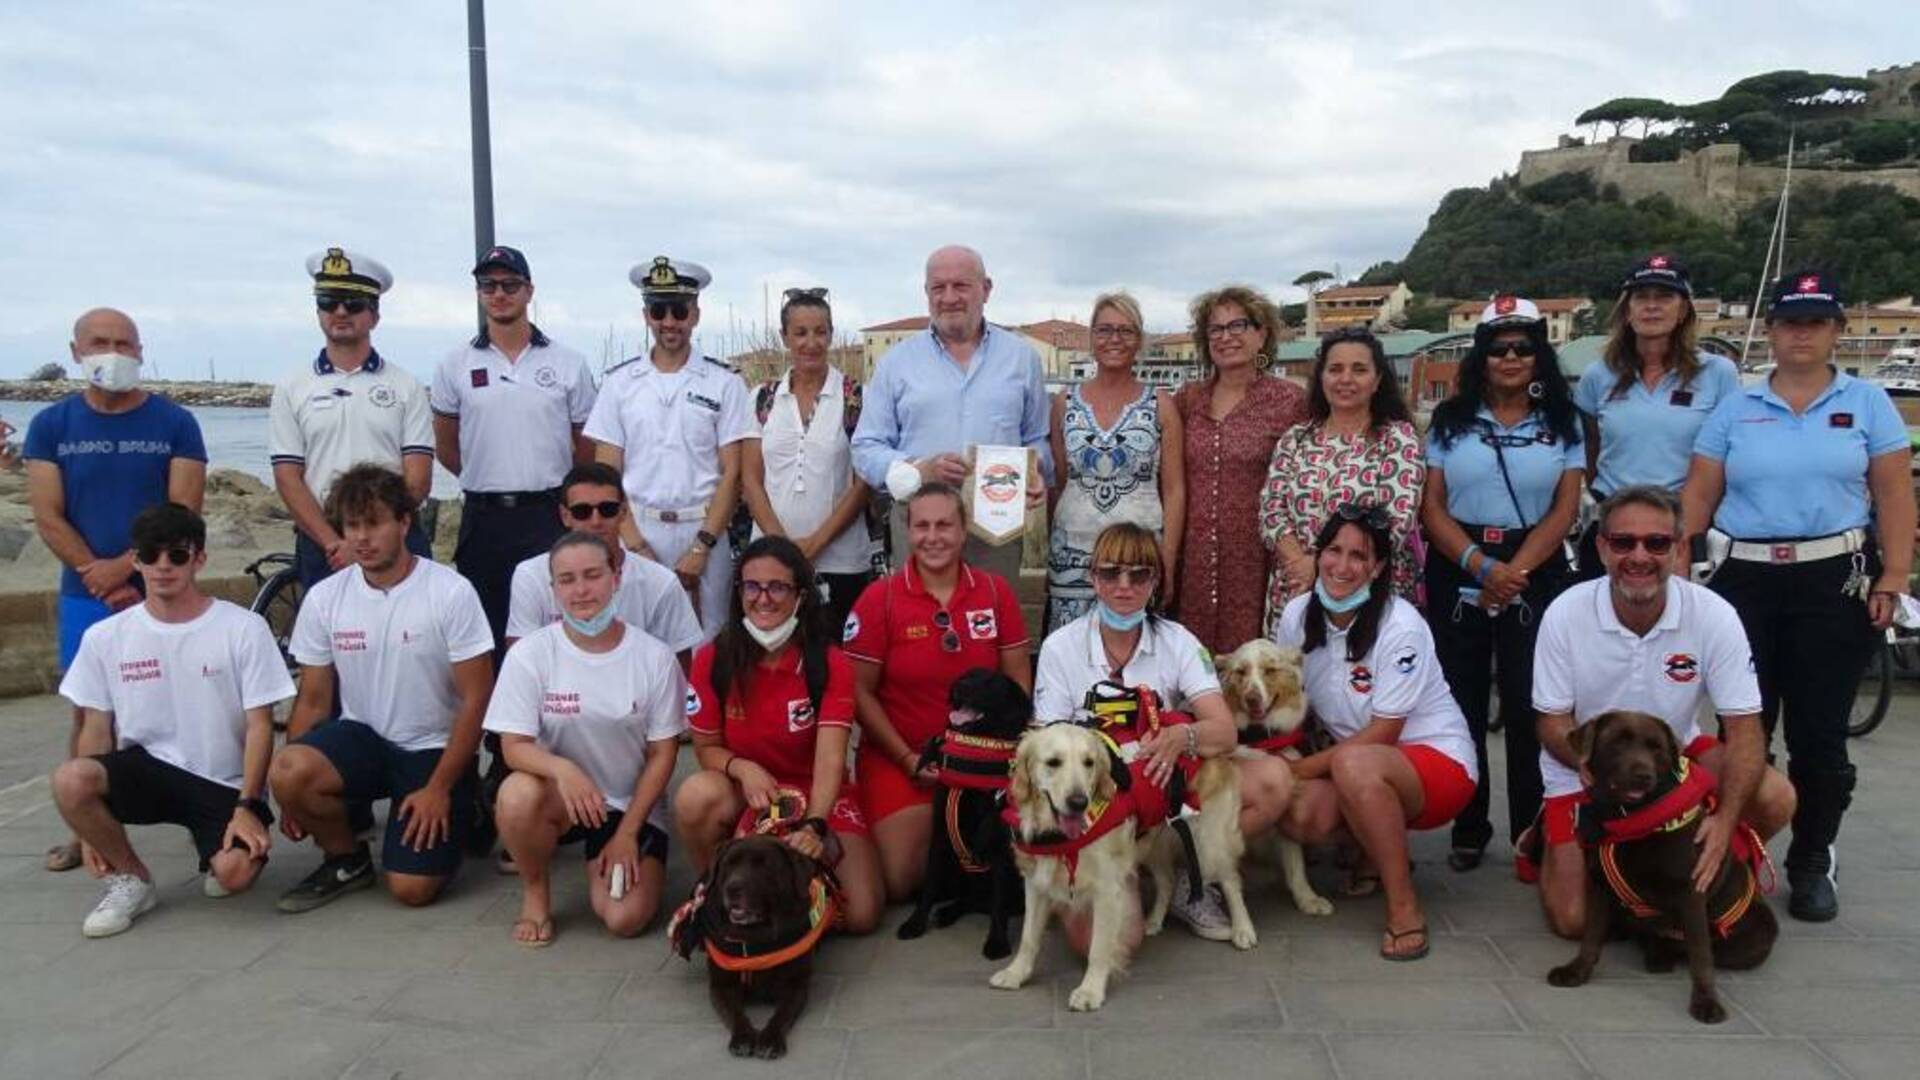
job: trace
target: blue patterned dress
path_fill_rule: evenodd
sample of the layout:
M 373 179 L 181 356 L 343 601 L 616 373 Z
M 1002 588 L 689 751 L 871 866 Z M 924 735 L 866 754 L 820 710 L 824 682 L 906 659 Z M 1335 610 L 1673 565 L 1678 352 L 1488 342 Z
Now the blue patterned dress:
M 1094 541 L 1103 529 L 1117 522 L 1131 521 L 1160 535 L 1164 524 L 1159 485 L 1159 469 L 1162 434 L 1154 387 L 1144 386 L 1140 396 L 1126 406 L 1111 429 L 1102 429 L 1077 385 L 1068 390 L 1063 412 L 1065 485 L 1054 511 L 1049 553 L 1049 593 L 1047 627 L 1049 633 L 1092 609 L 1095 600 L 1090 574 Z

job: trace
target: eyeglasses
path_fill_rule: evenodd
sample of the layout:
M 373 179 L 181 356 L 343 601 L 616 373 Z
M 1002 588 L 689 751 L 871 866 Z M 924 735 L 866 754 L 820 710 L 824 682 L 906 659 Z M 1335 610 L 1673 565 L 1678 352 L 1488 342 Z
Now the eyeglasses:
M 1248 318 L 1242 317 L 1225 323 L 1209 325 L 1206 329 L 1206 336 L 1210 339 L 1220 339 L 1230 336 L 1239 337 L 1258 327 L 1257 323 Z
M 481 294 L 490 295 L 496 292 L 501 292 L 508 296 L 517 296 L 529 282 L 518 279 L 488 279 L 476 279 L 476 288 Z
M 790 302 L 798 300 L 826 300 L 829 294 L 827 287 L 810 287 L 808 288 L 788 288 L 783 291 L 784 300 Z
M 1531 342 L 1521 341 L 1517 342 L 1496 343 L 1489 345 L 1487 354 L 1490 359 L 1499 359 L 1508 357 L 1533 358 L 1536 354 L 1535 346 Z
M 1676 538 L 1669 534 L 1651 534 L 1639 535 L 1628 533 L 1605 533 L 1603 539 L 1609 551 L 1617 555 L 1628 555 L 1638 546 L 1644 548 L 1648 554 L 1656 557 L 1668 555 L 1676 542 Z
M 623 506 L 622 502 L 615 500 L 592 502 L 571 503 L 567 508 L 569 515 L 576 521 L 585 521 L 590 519 L 596 511 L 601 518 L 610 520 L 620 516 Z
M 1130 586 L 1144 586 L 1152 584 L 1158 572 L 1156 567 L 1139 565 L 1125 566 L 1108 564 L 1094 567 L 1093 574 L 1095 580 L 1104 585 L 1124 584 Z
M 316 296 L 316 305 L 318 312 L 331 313 L 342 307 L 348 315 L 359 315 L 375 306 L 375 302 L 368 299 L 325 296 Z
M 792 582 L 778 581 L 761 582 L 743 578 L 740 583 L 740 589 L 744 600 L 751 602 L 763 597 L 778 603 L 783 603 L 798 593 L 796 587 Z
M 1342 521 L 1359 522 L 1376 529 L 1389 529 L 1391 525 L 1391 517 L 1385 509 L 1376 505 L 1356 503 L 1345 503 L 1336 508 L 1334 512 L 1336 517 Z
M 1092 336 L 1097 340 L 1130 341 L 1139 338 L 1139 332 L 1130 326 L 1120 326 L 1104 325 L 1093 327 Z
M 138 548 L 135 553 L 136 560 L 142 564 L 158 566 L 164 556 L 167 562 L 176 567 L 183 566 L 193 560 L 196 550 L 193 546 L 171 546 L 163 548 L 156 545 L 149 545 Z
M 936 628 L 942 631 L 941 646 L 944 652 L 951 653 L 956 653 L 960 651 L 961 643 L 959 636 L 953 628 L 951 616 L 946 610 L 942 609 L 935 612 L 932 620 Z
M 651 317 L 656 321 L 665 321 L 669 315 L 676 321 L 684 321 L 689 317 L 690 305 L 683 301 L 655 301 L 649 305 L 648 310 Z

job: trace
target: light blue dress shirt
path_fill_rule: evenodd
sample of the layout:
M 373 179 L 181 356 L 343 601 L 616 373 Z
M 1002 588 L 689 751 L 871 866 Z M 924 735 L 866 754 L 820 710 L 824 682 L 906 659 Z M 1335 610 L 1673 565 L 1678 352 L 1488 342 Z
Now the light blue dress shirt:
M 1558 485 L 1566 471 L 1585 471 L 1584 449 L 1578 441 L 1566 443 L 1551 431 L 1538 411 L 1532 412 L 1512 427 L 1503 426 L 1484 405 L 1476 416 L 1476 423 L 1458 436 L 1451 446 L 1443 446 L 1434 434 L 1428 435 L 1427 468 L 1444 472 L 1447 494 L 1447 512 L 1456 522 L 1504 528 L 1519 528 L 1536 526 L 1551 508 Z M 1511 494 L 1499 464 L 1503 457 L 1512 483 Z
M 1699 353 L 1701 371 L 1683 388 L 1676 373 L 1670 370 L 1651 391 L 1638 377 L 1622 393 L 1614 393 L 1619 377 L 1604 363 L 1594 363 L 1584 371 L 1573 394 L 1576 407 L 1599 426 L 1599 448 L 1594 486 L 1596 495 L 1610 494 L 1636 484 L 1652 484 L 1678 492 L 1685 482 L 1697 433 L 1720 402 L 1740 391 L 1738 373 L 1733 361 L 1712 353 Z
M 857 472 L 874 488 L 885 491 L 888 467 L 902 458 L 918 459 L 940 453 L 964 453 L 972 444 L 1034 447 L 1044 476 L 1052 478 L 1049 438 L 1050 407 L 1038 354 L 1016 332 L 988 324 L 980 343 L 963 369 L 930 329 L 898 343 L 882 356 L 865 388 L 862 412 L 852 439 L 853 464 Z

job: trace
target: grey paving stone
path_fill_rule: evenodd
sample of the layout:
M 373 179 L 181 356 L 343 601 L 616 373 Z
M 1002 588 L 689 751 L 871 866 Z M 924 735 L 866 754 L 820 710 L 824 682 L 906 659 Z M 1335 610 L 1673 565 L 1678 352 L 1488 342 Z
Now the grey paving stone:
M 1807 1042 L 1797 1039 L 1625 1035 L 1619 1036 L 1578 1035 L 1571 1038 L 1580 1053 L 1603 1080 L 1640 1080 L 1661 1076 L 1710 1078 L 1729 1077 L 1792 1077 L 1796 1080 L 1847 1079 Z
M 1727 986 L 1724 993 L 1738 1002 L 1772 1033 L 1815 1036 L 1869 1035 L 1909 1036 L 1920 1030 L 1920 984 L 1874 986 L 1817 984 L 1771 985 L 1747 983 Z
M 700 958 L 688 964 L 675 958 L 663 967 L 652 961 L 628 976 L 606 1008 L 602 1018 L 622 1024 L 700 1025 L 719 1022 L 709 1000 L 706 963 Z M 833 1006 L 841 981 L 840 977 L 816 974 L 811 984 L 808 1004 L 800 1022 L 804 1025 L 822 1025 Z
M 1218 973 L 1208 979 L 1163 980 L 1130 977 L 1110 982 L 1104 1007 L 1092 1012 L 1072 1012 L 1067 1000 L 1080 981 L 1079 975 L 1054 979 L 1055 1016 L 1062 1027 L 1131 1030 L 1149 1028 L 1162 1031 L 1277 1031 L 1284 1025 L 1278 999 L 1270 980 L 1263 975 Z
M 1089 1033 L 1090 1075 L 1101 1080 L 1156 1080 L 1193 1074 L 1197 1066 L 1205 1075 L 1220 1078 L 1266 1076 L 1298 1080 L 1337 1076 L 1325 1046 L 1318 1037 L 1255 1032 L 1198 1032 L 1150 1030 L 1109 1030 Z
M 1856 1080 L 1911 1080 L 1920 1069 L 1920 1038 L 1823 1038 L 1816 1041 L 1818 1048 L 1841 1065 Z
M 77 930 L 70 935 L 49 932 L 46 928 L 33 924 L 0 924 L 0 972 L 20 973 L 40 967 L 69 951 L 83 940 Z
M 1079 1032 L 982 1030 L 978 1031 L 880 1029 L 851 1032 L 845 1063 L 844 1080 L 1082 1080 L 1088 1076 L 1087 1036 Z
M 1361 934 L 1296 934 L 1284 941 L 1286 948 L 1273 954 L 1281 961 L 1272 969 L 1277 977 L 1296 980 L 1389 979 L 1411 981 L 1505 978 L 1509 973 L 1508 965 L 1483 936 L 1433 934 L 1429 956 L 1413 964 L 1388 961 L 1379 956 L 1381 934 L 1377 931 Z M 1257 952 L 1265 959 L 1267 942 Z
M 1055 1026 L 1053 982 L 1069 976 L 1056 971 L 1038 971 L 1028 985 L 1014 992 L 988 986 L 989 969 L 975 973 L 932 972 L 905 980 L 851 979 L 841 986 L 827 1022 L 835 1026 L 859 1029 L 874 1028 L 906 1030 L 1046 1028 Z
M 1277 984 L 1288 1030 L 1318 1032 L 1516 1032 L 1521 1027 L 1496 985 L 1488 980 L 1435 983 L 1358 979 L 1339 982 L 1283 981 Z
M 466 933 L 472 944 L 459 964 L 460 970 L 479 972 L 616 972 L 622 975 L 656 965 L 669 953 L 667 943 L 659 931 L 626 940 L 609 934 L 590 910 L 579 910 L 560 917 L 552 944 L 534 950 L 510 940 L 510 927 L 487 926 Z
M 281 935 L 241 930 L 220 931 L 195 929 L 166 930 L 149 916 L 143 916 L 130 931 L 107 939 L 82 939 L 81 944 L 65 955 L 61 966 L 75 972 L 106 976 L 128 971 L 181 969 L 194 970 L 233 971 L 247 966 L 281 941 Z
M 51 1080 L 91 1076 L 150 1033 L 149 1025 L 130 1023 L 65 1024 L 41 1022 L 26 1023 L 0 1020 L 0 1076 Z
M 89 973 L 77 973 L 55 965 L 34 972 L 0 974 L 0 1026 L 18 1030 L 17 1025 L 42 1022 L 132 1024 L 146 1018 L 178 994 L 208 976 L 190 971 L 153 971 L 131 972 L 108 979 Z
M 1584 1080 L 1590 1075 L 1559 1038 L 1544 1036 L 1415 1033 L 1407 1034 L 1338 1034 L 1325 1037 L 1333 1058 L 1344 1077 L 1371 1080 Z
M 254 1080 L 265 1073 L 281 1080 L 337 1077 L 388 1033 L 386 1025 L 300 1013 L 256 1017 L 243 1024 L 225 1023 L 219 1029 L 219 1037 L 209 1037 L 208 1031 L 187 1027 L 162 1028 L 132 1047 L 99 1074 L 102 1078 L 134 1080 L 221 1080 Z
M 560 1023 L 554 1024 L 445 1028 L 408 1024 L 394 1025 L 390 1034 L 348 1070 L 344 1080 L 394 1080 L 489 1080 L 538 1076 L 546 1080 L 564 1080 L 587 1077 L 615 1032 L 615 1025 L 598 1023 Z
M 1503 983 L 1528 1029 L 1551 1032 L 1716 1034 L 1725 1035 L 1761 1033 L 1752 1021 L 1736 1007 L 1731 985 L 1719 984 L 1718 990 L 1729 1016 L 1719 1025 L 1703 1025 L 1687 1013 L 1691 984 L 1683 969 L 1645 982 L 1593 982 L 1577 988 L 1553 988 L 1545 980 Z
M 396 932 L 383 928 L 351 933 L 309 933 L 296 926 L 290 927 L 278 945 L 254 962 L 255 969 L 342 970 L 360 972 L 424 972 L 450 970 L 457 966 L 490 930 L 436 930 Z
M 383 1020 L 479 1025 L 598 1020 L 622 980 L 617 975 L 503 975 L 438 972 L 412 976 L 388 1000 L 376 1015 Z
M 1753 970 L 1722 972 L 1721 978 L 1732 983 L 1754 982 L 1799 984 L 1805 982 L 1827 983 L 1860 981 L 1871 982 L 1920 980 L 1920 949 L 1903 941 L 1833 940 L 1784 937 L 1778 940 L 1766 963 Z
M 296 1013 L 350 1020 L 369 1020 L 408 981 L 408 974 L 393 972 L 270 967 L 250 971 L 209 975 L 174 997 L 155 1013 L 152 1022 L 169 1026 L 202 1026 L 215 1029 L 240 1017 L 276 1016 Z
M 686 1026 L 641 1024 L 619 1026 L 608 1041 L 590 1075 L 596 1078 L 626 1080 L 636 1077 L 681 1077 L 715 1080 L 777 1077 L 781 1080 L 828 1080 L 839 1075 L 849 1033 L 807 1024 L 805 1017 L 790 1035 L 787 1056 L 775 1061 L 733 1057 L 728 1050 L 728 1032 L 715 1016 L 706 1024 Z M 764 1024 L 765 1009 L 753 1019 Z
M 1547 986 L 1546 975 L 1549 970 L 1572 959 L 1578 951 L 1578 943 L 1544 933 L 1494 934 L 1490 940 L 1520 980 L 1537 980 L 1542 987 Z M 1595 980 L 1644 980 L 1654 977 L 1645 972 L 1641 951 L 1629 942 L 1612 942 L 1604 949 L 1594 975 Z

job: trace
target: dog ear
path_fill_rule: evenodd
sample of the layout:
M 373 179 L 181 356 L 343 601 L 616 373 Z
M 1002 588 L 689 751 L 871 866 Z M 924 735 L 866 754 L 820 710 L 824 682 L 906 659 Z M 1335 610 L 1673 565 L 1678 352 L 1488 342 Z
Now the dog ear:
M 1033 784 L 1030 774 L 1030 767 L 1037 734 L 1040 729 L 1034 729 L 1021 737 L 1016 749 L 1015 755 L 1009 771 L 1010 776 L 1009 795 L 1016 810 L 1031 804 L 1034 794 Z
M 1669 769 L 1677 771 L 1683 754 L 1683 750 L 1671 726 L 1658 717 L 1649 715 L 1644 718 L 1656 726 L 1662 734 L 1666 748 Z
M 1568 733 L 1567 740 L 1575 756 L 1581 762 L 1585 764 L 1597 742 L 1597 734 L 1602 725 L 1606 723 L 1612 714 L 1604 713 L 1599 716 L 1583 724 L 1578 724 Z

